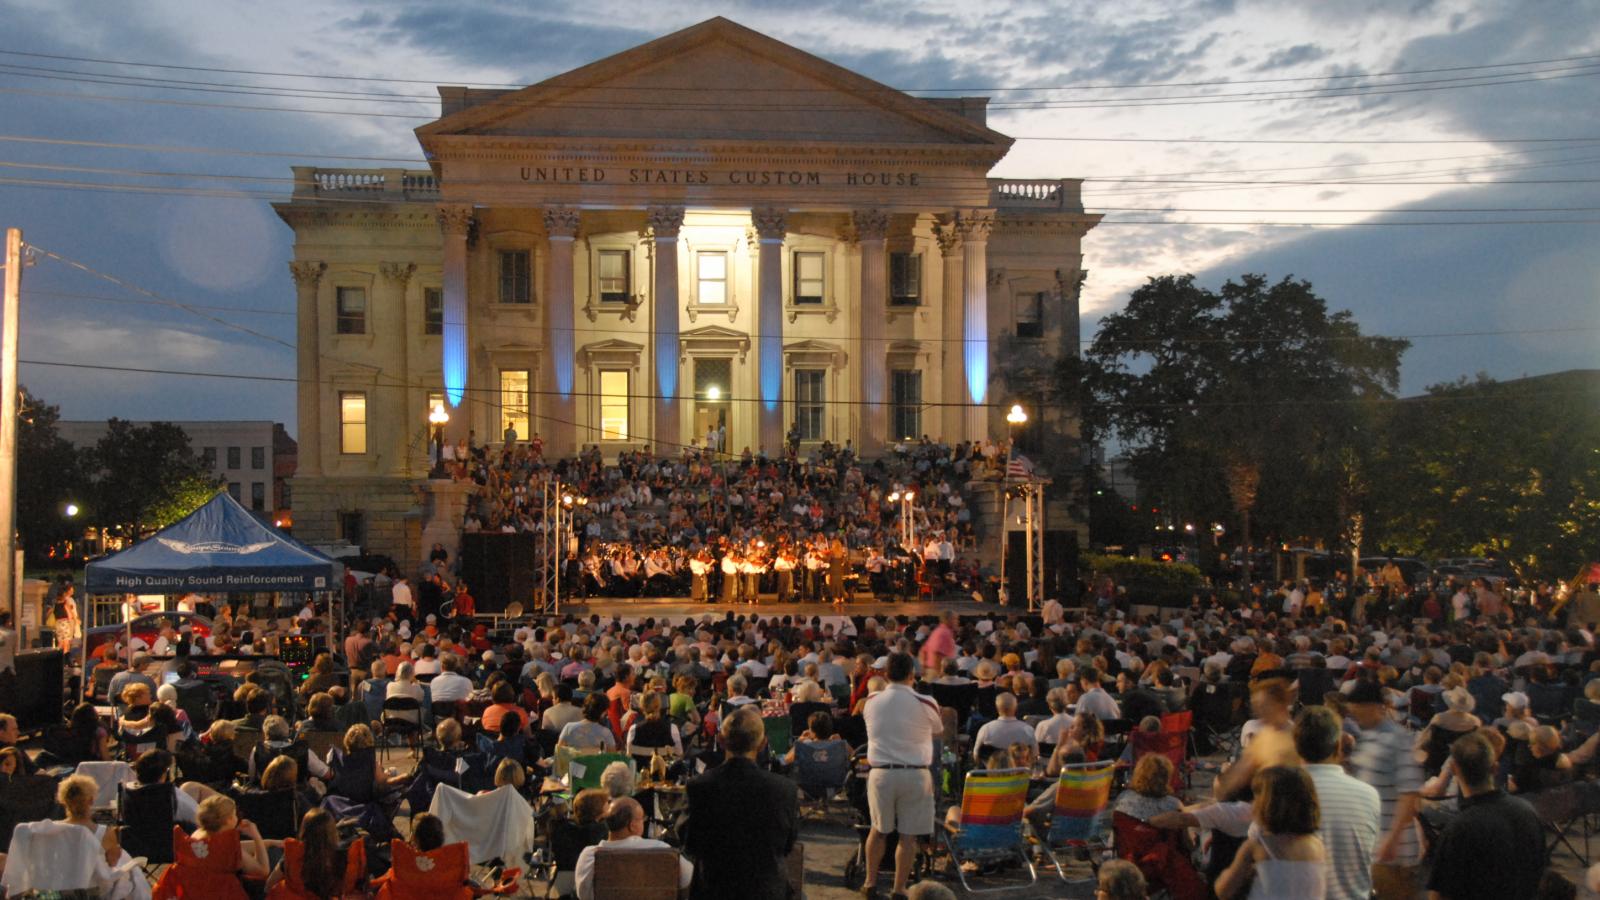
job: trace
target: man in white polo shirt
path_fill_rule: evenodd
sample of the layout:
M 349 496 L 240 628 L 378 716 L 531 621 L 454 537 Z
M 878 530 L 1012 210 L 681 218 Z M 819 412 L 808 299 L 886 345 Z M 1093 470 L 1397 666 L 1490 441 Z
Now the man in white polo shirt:
M 931 835 L 935 823 L 934 787 L 931 772 L 934 737 L 943 732 L 937 702 L 913 691 L 914 661 L 907 653 L 891 653 L 885 665 L 889 686 L 867 698 L 863 713 L 867 730 L 870 771 L 866 782 L 872 828 L 866 840 L 866 872 L 862 892 L 868 898 L 876 896 L 876 881 L 888 834 L 898 832 L 899 839 L 895 857 L 894 894 L 903 894 L 915 859 L 918 839 Z

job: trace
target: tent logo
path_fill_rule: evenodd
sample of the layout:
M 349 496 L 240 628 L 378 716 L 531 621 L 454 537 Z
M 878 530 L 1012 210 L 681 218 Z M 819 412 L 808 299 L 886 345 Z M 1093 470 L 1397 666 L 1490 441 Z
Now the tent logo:
M 198 554 L 219 554 L 246 555 L 255 553 L 275 545 L 272 541 L 254 543 L 242 545 L 219 541 L 188 542 L 158 537 L 160 543 L 176 552 L 187 555 Z

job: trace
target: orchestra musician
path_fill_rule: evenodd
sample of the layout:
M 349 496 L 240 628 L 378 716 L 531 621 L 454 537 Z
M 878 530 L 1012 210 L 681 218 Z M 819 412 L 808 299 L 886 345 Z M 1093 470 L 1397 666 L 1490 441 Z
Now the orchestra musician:
M 721 602 L 727 604 L 734 604 L 738 598 L 739 587 L 741 580 L 739 576 L 742 559 L 736 547 L 730 546 L 721 560 L 722 584 Z
M 691 574 L 691 601 L 702 602 L 709 600 L 707 577 L 713 566 L 713 560 L 708 549 L 702 548 L 689 562 L 689 567 Z
M 848 552 L 841 538 L 835 537 L 828 548 L 827 588 L 831 602 L 841 606 L 845 600 L 844 578 L 847 572 Z
M 794 570 L 797 564 L 797 560 L 792 549 L 788 544 L 784 544 L 779 550 L 772 564 L 772 568 L 776 574 L 776 591 L 778 603 L 788 603 L 794 600 Z

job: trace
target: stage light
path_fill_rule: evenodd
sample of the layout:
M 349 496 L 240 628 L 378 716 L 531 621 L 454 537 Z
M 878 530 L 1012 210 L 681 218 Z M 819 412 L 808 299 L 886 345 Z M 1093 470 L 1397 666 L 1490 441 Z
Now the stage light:
M 713 385 L 708 388 L 706 392 L 707 399 L 713 402 L 720 400 L 721 396 L 721 389 L 717 386 Z

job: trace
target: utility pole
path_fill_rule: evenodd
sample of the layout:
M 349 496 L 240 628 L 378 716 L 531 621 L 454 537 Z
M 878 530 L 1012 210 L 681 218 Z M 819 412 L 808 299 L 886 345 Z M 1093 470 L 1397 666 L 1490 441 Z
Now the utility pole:
M 14 627 L 20 628 L 20 617 L 17 603 L 18 573 L 16 569 L 16 484 L 18 397 L 18 337 L 20 282 L 22 263 L 22 231 L 16 227 L 6 231 L 3 307 L 0 311 L 0 589 L 5 590 L 5 606 L 12 614 Z

